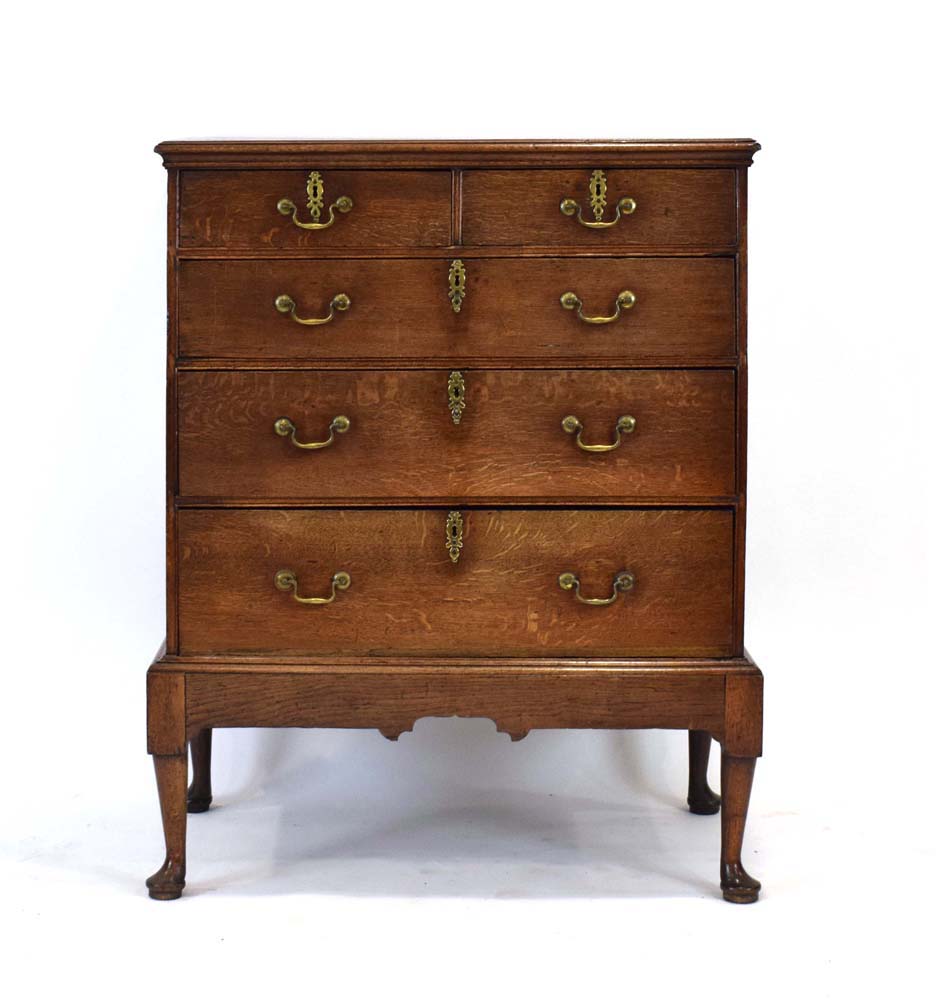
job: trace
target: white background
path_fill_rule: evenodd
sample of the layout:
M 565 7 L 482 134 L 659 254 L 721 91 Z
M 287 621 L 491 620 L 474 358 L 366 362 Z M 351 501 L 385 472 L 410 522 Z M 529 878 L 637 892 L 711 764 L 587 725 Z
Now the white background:
M 193 994 L 205 985 L 221 996 L 662 996 L 745 992 L 775 997 L 925 996 L 931 990 L 937 882 L 936 593 L 929 595 L 930 533 L 936 518 L 937 207 L 936 58 L 924 4 L 595 3 L 178 3 L 34 3 L 6 10 L 3 46 L 3 522 L 3 806 L 0 908 L 8 996 L 69 996 L 83 983 L 103 997 Z M 750 482 L 747 645 L 766 673 L 765 757 L 758 765 L 744 859 L 766 888 L 757 907 L 729 907 L 717 895 L 719 820 L 685 813 L 685 741 L 683 733 L 537 733 L 514 745 L 486 720 L 424 720 L 396 745 L 371 732 L 220 732 L 215 741 L 216 810 L 189 820 L 189 887 L 180 903 L 149 902 L 142 881 L 163 860 L 157 801 L 144 733 L 144 672 L 163 635 L 164 170 L 151 148 L 162 138 L 217 137 L 559 138 L 753 136 L 764 144 L 750 173 Z

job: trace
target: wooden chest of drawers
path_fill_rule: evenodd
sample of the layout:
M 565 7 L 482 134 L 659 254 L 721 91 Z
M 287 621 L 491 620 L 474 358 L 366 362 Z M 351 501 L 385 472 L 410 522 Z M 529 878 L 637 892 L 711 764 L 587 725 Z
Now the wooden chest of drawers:
M 743 649 L 746 371 L 746 179 L 757 144 L 750 140 L 644 142 L 171 142 L 158 145 L 169 174 L 168 316 L 167 643 L 148 673 L 148 747 L 156 767 L 167 859 L 147 883 L 154 899 L 177 898 L 184 887 L 186 814 L 209 808 L 211 730 L 231 726 L 368 727 L 395 739 L 423 716 L 487 716 L 516 740 L 534 728 L 667 728 L 689 730 L 689 807 L 714 814 L 720 803 L 705 781 L 711 738 L 722 743 L 721 888 L 730 902 L 754 902 L 761 887 L 740 864 L 743 830 L 762 729 L 762 677 Z M 187 793 L 189 745 L 194 777 Z

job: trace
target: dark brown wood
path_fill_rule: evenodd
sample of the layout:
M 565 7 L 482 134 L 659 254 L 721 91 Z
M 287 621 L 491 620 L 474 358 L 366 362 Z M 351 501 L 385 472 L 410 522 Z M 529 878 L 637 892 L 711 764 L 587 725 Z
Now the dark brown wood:
M 489 671 L 501 668 L 522 670 L 534 678 L 560 672 L 585 669 L 652 674 L 694 670 L 696 674 L 713 674 L 721 679 L 723 687 L 728 677 L 761 674 L 747 653 L 726 658 L 702 657 L 617 657 L 540 655 L 523 657 L 447 655 L 443 656 L 389 655 L 335 655 L 268 653 L 255 654 L 194 654 L 185 656 L 165 654 L 151 664 L 151 673 L 184 674 L 230 672 L 245 672 L 253 674 L 309 673 L 321 671 L 346 673 L 353 683 L 366 673 L 407 673 L 426 678 L 443 670 L 451 671 L 477 668 Z M 724 715 L 720 727 L 710 729 L 715 740 L 723 740 Z M 187 731 L 191 739 L 195 732 L 190 727 Z
M 741 859 L 743 838 L 756 760 L 752 757 L 735 757 L 723 749 L 721 773 L 721 850 L 720 883 L 725 900 L 735 903 L 749 903 L 757 901 L 762 884 L 747 873 Z
M 150 672 L 147 678 L 147 739 L 148 753 L 162 755 L 177 755 L 185 752 L 186 745 L 185 724 L 185 675 L 162 675 Z
M 720 796 L 716 795 L 708 785 L 707 774 L 712 738 L 711 732 L 700 730 L 689 730 L 689 783 L 687 801 L 690 811 L 695 814 L 710 815 L 717 813 L 720 807 Z
M 347 213 L 339 213 L 332 227 L 317 231 L 303 230 L 277 211 L 277 203 L 286 197 L 297 205 L 302 221 L 312 221 L 305 208 L 307 173 L 318 166 L 312 163 L 306 171 L 182 171 L 181 176 L 179 246 L 184 247 L 292 247 L 447 246 L 451 237 L 451 175 L 449 171 L 332 171 L 325 176 L 325 208 L 343 194 L 353 199 L 353 209 Z M 325 209 L 320 222 L 328 218 Z
M 763 676 L 757 672 L 746 676 L 729 677 L 726 687 L 726 719 L 725 726 L 726 734 L 723 743 L 728 752 L 741 757 L 756 757 L 762 755 L 763 705 Z
M 733 258 L 699 259 L 613 258 L 483 259 L 460 256 L 467 270 L 466 298 L 456 313 L 448 296 L 448 270 L 453 258 L 418 260 L 184 260 L 180 266 L 180 352 L 187 357 L 323 360 L 361 358 L 384 364 L 395 358 L 440 358 L 454 361 L 477 358 L 526 359 L 559 358 L 628 361 L 699 358 L 735 360 L 735 279 Z M 618 293 L 632 290 L 637 303 L 612 324 L 590 326 L 560 305 L 561 294 L 573 290 L 583 301 L 585 315 L 612 315 Z M 353 305 L 324 326 L 302 326 L 274 308 L 275 298 L 289 293 L 301 318 L 325 317 L 334 294 L 348 294 Z
M 464 497 L 593 495 L 640 499 L 647 495 L 706 498 L 734 493 L 734 374 L 726 371 L 463 371 L 467 403 L 459 425 L 454 424 L 448 404 L 448 369 L 433 371 L 261 373 L 180 373 L 179 380 L 180 494 L 193 496 L 331 498 L 352 497 Z M 286 416 L 295 424 L 300 441 L 323 441 L 334 416 L 347 415 L 352 427 L 328 448 L 305 452 L 274 433 L 274 422 Z M 633 415 L 637 426 L 614 452 L 590 454 L 578 449 L 574 436 L 562 430 L 562 419 L 569 414 L 581 419 L 586 444 L 613 444 L 618 417 Z
M 737 369 L 737 383 L 736 406 L 737 413 L 736 436 L 736 462 L 737 490 L 741 499 L 736 522 L 735 553 L 735 608 L 736 632 L 743 634 L 744 620 L 745 588 L 746 485 L 747 481 L 747 242 L 747 169 L 743 167 L 737 170 L 737 211 L 740 236 L 740 246 L 736 256 L 737 276 L 737 318 L 739 361 Z
M 193 674 L 187 690 L 187 712 L 193 726 L 306 726 L 380 729 L 388 738 L 396 739 L 423 717 L 481 717 L 493 719 L 498 730 L 519 739 L 535 728 L 664 728 L 713 727 L 721 731 L 722 675 L 679 667 L 666 677 L 662 671 L 580 669 L 541 671 L 504 665 L 416 671 L 405 669 L 367 670 L 355 675 L 349 670 L 326 669 L 289 673 L 226 672 Z
M 200 813 L 208 810 L 212 802 L 211 773 L 212 728 L 206 728 L 199 731 L 192 739 L 190 743 L 190 750 L 192 758 L 193 774 L 192 782 L 188 790 L 187 799 L 187 809 L 189 813 Z
M 455 566 L 445 546 L 446 510 L 380 511 L 325 510 L 315 511 L 179 511 L 180 647 L 184 654 L 277 651 L 316 654 L 354 652 L 445 656 L 457 650 L 466 655 L 729 656 L 736 652 L 731 627 L 731 542 L 734 516 L 728 511 L 568 511 L 483 509 L 464 512 L 463 547 Z M 328 597 L 333 573 L 349 572 L 353 584 L 329 606 L 304 606 L 274 586 L 275 573 L 284 568 L 295 572 L 302 596 Z M 586 606 L 558 585 L 561 572 L 577 573 L 586 597 L 608 598 L 615 575 L 624 569 L 635 575 L 636 585 L 609 607 Z
M 171 168 L 168 172 L 167 237 L 167 357 L 166 380 L 166 463 L 165 470 L 166 526 L 166 647 L 172 653 L 178 651 L 176 612 L 176 585 L 175 572 L 176 544 L 175 500 L 178 490 L 177 474 L 178 462 L 176 433 L 177 425 L 177 398 L 176 360 L 178 352 L 178 299 L 177 262 L 175 249 L 178 212 L 179 179 L 177 170 Z
M 670 167 L 748 165 L 761 146 L 751 138 L 723 139 L 702 139 L 648 140 L 400 140 L 195 140 L 162 142 L 155 148 L 168 167 L 230 168 L 332 168 L 432 168 L 529 166 L 539 169 L 552 166 L 615 167 L 666 165 Z
M 607 222 L 611 219 L 618 199 L 630 196 L 636 203 L 636 210 L 610 229 L 592 230 L 560 212 L 560 201 L 569 198 L 579 203 L 586 221 L 595 221 L 589 205 L 588 184 L 592 170 L 575 169 L 560 171 L 487 170 L 465 172 L 463 179 L 463 238 L 465 245 L 568 245 L 591 248 L 665 244 L 708 244 L 729 248 L 737 243 L 734 170 L 607 170 Z M 602 162 L 591 166 L 604 167 Z
M 535 727 L 666 728 L 690 731 L 689 808 L 712 812 L 720 800 L 706 785 L 710 739 L 722 744 L 722 892 L 732 902 L 756 900 L 759 886 L 743 869 L 741 851 L 754 759 L 761 754 L 763 677 L 743 650 L 746 393 L 747 168 L 758 144 L 745 140 L 450 142 L 183 142 L 158 146 L 168 168 L 167 551 L 167 643 L 148 674 L 148 751 L 154 756 L 167 850 L 165 864 L 147 883 L 155 898 L 177 898 L 185 881 L 187 739 L 194 757 L 189 809 L 209 807 L 212 728 L 230 726 L 368 726 L 394 739 L 424 716 L 485 716 L 516 740 Z M 327 230 L 303 231 L 276 210 L 279 198 L 291 198 L 304 219 L 309 171 L 322 171 L 327 205 L 345 193 L 355 204 Z M 575 198 L 590 219 L 587 181 L 595 168 L 607 172 L 607 219 L 621 196 L 636 198 L 637 210 L 609 229 L 591 231 L 558 210 L 562 197 Z M 583 421 L 585 442 L 610 442 L 620 414 L 635 416 L 637 427 L 613 453 L 585 455 L 559 425 L 569 412 Z M 328 606 L 302 605 L 273 585 L 277 569 L 295 570 L 301 595 L 327 596 L 332 573 L 345 569 L 353 583 Z M 303 452 L 273 433 L 277 417 L 293 419 L 301 440 L 323 440 L 332 416 L 350 416 L 353 427 L 325 450 Z M 558 573 L 576 571 L 587 597 L 608 597 L 617 570 L 635 573 L 636 585 L 609 606 L 586 606 L 558 586 Z M 318 316 L 341 290 L 353 306 L 321 327 L 303 327 L 273 308 L 277 294 L 290 294 L 301 317 Z M 624 288 L 637 300 L 614 324 L 588 325 L 558 303 L 566 290 L 579 295 L 586 315 L 607 315 Z M 448 297 L 447 269 L 458 256 L 467 265 L 467 296 L 456 314 Z M 456 369 L 465 377 L 467 406 L 457 426 L 447 409 L 447 377 Z M 444 521 L 452 508 L 463 514 L 463 545 L 456 565 L 446 551 Z
M 153 759 L 157 782 L 166 850 L 165 862 L 146 882 L 151 899 L 170 900 L 179 898 L 185 885 L 186 863 L 186 795 L 187 761 L 185 750 L 182 754 L 160 755 L 154 754 Z

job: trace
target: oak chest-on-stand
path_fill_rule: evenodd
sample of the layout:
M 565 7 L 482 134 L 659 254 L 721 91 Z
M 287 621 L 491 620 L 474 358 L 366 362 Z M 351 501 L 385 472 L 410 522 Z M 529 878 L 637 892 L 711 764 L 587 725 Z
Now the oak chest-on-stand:
M 152 898 L 176 899 L 184 887 L 186 815 L 209 807 L 211 731 L 217 727 L 366 727 L 395 739 L 423 716 L 485 716 L 517 740 L 534 728 L 669 728 L 689 731 L 691 811 L 721 814 L 721 888 L 730 902 L 756 901 L 760 886 L 741 866 L 742 839 L 755 761 L 762 751 L 762 676 L 743 649 L 746 392 L 746 172 L 758 145 L 750 140 L 577 142 L 169 142 L 158 145 L 169 174 L 168 314 L 167 645 L 148 672 L 148 748 L 155 762 L 167 858 L 148 883 Z M 711 739 L 722 746 L 721 801 L 706 784 Z M 187 793 L 187 745 L 192 749 L 194 779 Z

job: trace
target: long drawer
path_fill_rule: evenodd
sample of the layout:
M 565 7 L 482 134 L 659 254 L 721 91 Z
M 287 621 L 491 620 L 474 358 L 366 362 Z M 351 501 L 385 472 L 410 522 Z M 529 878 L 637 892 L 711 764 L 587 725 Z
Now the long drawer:
M 178 524 L 179 627 L 182 654 L 231 652 L 305 654 L 541 655 L 611 657 L 638 655 L 728 656 L 733 654 L 732 595 L 733 514 L 727 510 L 463 510 L 448 518 L 447 510 L 194 510 L 180 510 Z
M 735 349 L 735 272 L 732 258 L 537 258 L 381 260 L 183 260 L 179 267 L 179 349 L 181 356 L 256 359 L 488 358 L 707 359 L 733 356 Z
M 189 496 L 263 498 L 575 498 L 722 497 L 734 494 L 734 373 L 727 370 L 471 370 L 257 372 L 182 371 L 178 377 L 179 493 Z

